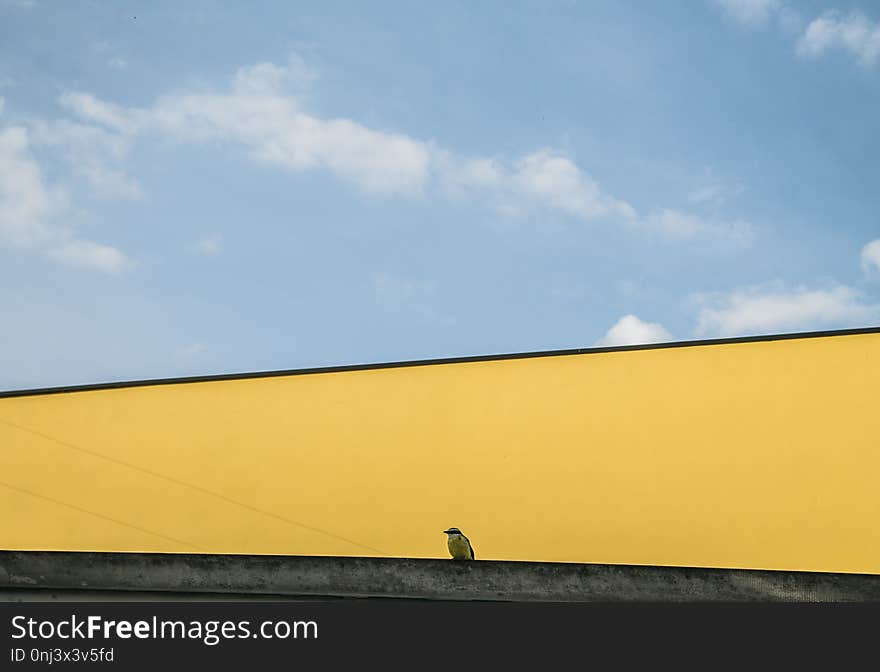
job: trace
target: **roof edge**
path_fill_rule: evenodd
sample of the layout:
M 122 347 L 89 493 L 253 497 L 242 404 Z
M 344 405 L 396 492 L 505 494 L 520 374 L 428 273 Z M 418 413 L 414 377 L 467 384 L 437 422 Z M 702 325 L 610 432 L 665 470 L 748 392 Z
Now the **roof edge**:
M 802 332 L 655 343 L 619 346 L 607 346 L 496 354 L 344 365 L 277 370 L 135 380 L 1 391 L 0 398 L 5 398 L 103 390 L 136 387 L 236 380 L 382 369 L 518 359 L 622 352 L 772 341 L 870 334 L 880 334 L 880 326 L 860 328 Z

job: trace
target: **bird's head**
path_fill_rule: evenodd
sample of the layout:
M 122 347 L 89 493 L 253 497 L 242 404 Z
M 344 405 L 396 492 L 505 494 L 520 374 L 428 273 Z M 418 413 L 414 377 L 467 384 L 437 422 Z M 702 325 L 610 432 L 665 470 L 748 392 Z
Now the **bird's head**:
M 451 527 L 443 531 L 446 534 L 462 534 L 459 528 L 455 527 Z

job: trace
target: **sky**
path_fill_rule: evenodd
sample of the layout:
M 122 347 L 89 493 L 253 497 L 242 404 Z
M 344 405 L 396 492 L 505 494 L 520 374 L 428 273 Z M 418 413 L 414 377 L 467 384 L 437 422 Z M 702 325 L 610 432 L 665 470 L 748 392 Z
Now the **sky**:
M 880 325 L 880 3 L 798 0 L 380 3 L 59 2 L 0 0 L 0 390 L 172 377 L 874 326 Z

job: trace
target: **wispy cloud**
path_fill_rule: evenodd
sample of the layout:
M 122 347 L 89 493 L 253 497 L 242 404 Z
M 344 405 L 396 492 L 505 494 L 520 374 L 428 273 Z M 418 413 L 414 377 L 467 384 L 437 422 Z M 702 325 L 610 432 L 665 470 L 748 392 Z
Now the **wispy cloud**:
M 523 157 L 517 161 L 510 179 L 515 187 L 539 201 L 543 202 L 554 208 L 585 219 L 590 219 L 613 214 L 629 219 L 635 218 L 636 214 L 634 208 L 627 203 L 603 193 L 597 182 L 587 175 L 570 160 L 548 149 L 544 149 Z
M 29 131 L 23 127 L 13 126 L 0 130 L 0 245 L 43 251 L 49 258 L 66 265 L 114 273 L 119 271 L 126 265 L 126 257 L 122 252 L 112 247 L 74 238 L 70 233 L 56 224 L 55 220 L 67 211 L 68 199 L 65 192 L 48 184 L 39 164 L 31 153 Z
M 738 247 L 749 246 L 756 236 L 754 226 L 744 220 L 735 220 L 723 221 L 694 214 L 671 209 L 665 209 L 652 213 L 640 222 L 649 230 L 658 232 L 672 239 L 687 240 L 703 238 L 710 238 L 728 242 Z
M 872 66 L 880 62 L 880 22 L 873 21 L 860 11 L 853 11 L 847 14 L 836 11 L 829 11 L 812 21 L 798 41 L 797 46 L 797 54 L 807 58 L 815 58 L 834 50 L 846 52 L 864 66 Z
M 710 170 L 706 170 L 702 176 L 697 180 L 694 187 L 687 195 L 687 201 L 695 206 L 718 209 L 732 199 L 742 194 L 745 190 L 745 186 L 738 180 L 722 178 L 716 175 Z
M 430 150 L 428 145 L 398 133 L 372 130 L 348 119 L 323 119 L 301 112 L 297 99 L 280 93 L 279 87 L 284 78 L 276 66 L 262 64 L 237 72 L 231 92 L 219 94 L 190 93 L 165 96 L 150 109 L 128 109 L 101 101 L 88 94 L 72 93 L 62 97 L 62 103 L 82 118 L 125 133 L 161 132 L 183 142 L 217 141 L 238 143 L 246 147 L 254 159 L 275 165 L 292 172 L 323 170 L 353 184 L 365 192 L 386 195 L 419 195 L 429 178 Z
M 869 270 L 880 271 L 880 239 L 876 239 L 866 244 L 861 251 L 861 261 L 863 269 L 867 271 Z
M 748 26 L 764 25 L 780 7 L 782 3 L 778 0 L 713 0 L 714 4 L 720 7 L 727 17 L 740 24 Z
M 139 183 L 125 172 L 124 167 L 131 145 L 131 140 L 125 135 L 112 132 L 96 126 L 70 122 L 65 119 L 50 122 L 36 121 L 30 127 L 32 142 L 35 146 L 55 149 L 68 163 L 73 173 L 85 179 L 94 194 L 100 197 L 118 199 L 141 199 L 144 193 Z
M 795 53 L 805 59 L 815 59 L 833 51 L 840 51 L 848 54 L 865 67 L 875 66 L 880 60 L 880 21 L 874 20 L 857 8 L 846 13 L 836 9 L 827 10 L 807 23 L 796 10 L 797 4 L 790 5 L 778 0 L 712 0 L 713 4 L 720 7 L 725 15 L 742 25 L 755 27 L 767 24 L 772 17 L 776 16 L 780 30 L 787 34 L 799 34 L 795 47 Z
M 644 322 L 635 315 L 629 314 L 620 318 L 606 333 L 603 337 L 596 341 L 595 346 L 610 346 L 643 344 L 672 341 L 672 336 L 661 324 L 657 323 Z
M 730 236 L 733 229 L 742 240 L 743 222 L 730 224 L 704 221 L 694 214 L 665 211 L 642 217 L 630 203 L 608 192 L 570 156 L 546 146 L 513 158 L 464 155 L 442 147 L 433 141 L 421 140 L 399 132 L 369 128 L 354 120 L 321 118 L 304 110 L 301 99 L 290 92 L 290 88 L 306 86 L 316 75 L 297 55 L 285 66 L 265 62 L 237 70 L 227 91 L 176 93 L 160 97 L 150 108 L 130 108 L 104 101 L 86 92 L 67 92 L 59 102 L 83 121 L 129 138 L 156 132 L 184 143 L 219 142 L 243 146 L 254 160 L 275 165 L 289 172 L 322 171 L 352 185 L 362 193 L 375 196 L 417 198 L 438 197 L 487 203 L 495 212 L 513 214 L 540 209 L 584 221 L 603 219 L 654 231 L 675 239 L 688 239 L 694 234 Z
M 0 131 L 0 243 L 19 246 L 35 245 L 47 241 L 51 234 L 48 219 L 65 207 L 65 194 L 49 187 L 37 162 L 31 154 L 27 129 L 13 125 Z
M 866 326 L 880 322 L 880 304 L 871 303 L 856 289 L 841 284 L 825 288 L 810 288 L 802 286 L 791 288 L 776 284 L 738 289 L 728 293 L 695 295 L 691 298 L 699 307 L 696 330 L 697 336 L 732 336 L 826 328 L 842 328 Z
M 57 247 L 52 248 L 48 250 L 48 256 L 70 267 L 96 270 L 114 274 L 122 271 L 130 263 L 123 252 L 113 247 L 83 240 L 74 240 Z
M 68 92 L 61 95 L 59 103 L 80 117 L 94 123 L 104 126 L 121 133 L 132 134 L 137 130 L 140 125 L 142 115 L 139 111 L 127 109 L 121 106 L 99 100 L 91 94 L 75 92 Z

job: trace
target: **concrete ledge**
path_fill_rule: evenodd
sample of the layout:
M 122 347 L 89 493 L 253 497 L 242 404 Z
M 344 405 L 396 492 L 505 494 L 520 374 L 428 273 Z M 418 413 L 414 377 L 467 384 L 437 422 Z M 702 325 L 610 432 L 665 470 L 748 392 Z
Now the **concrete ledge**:
M 47 599 L 129 599 L 175 600 L 184 599 L 301 598 L 375 597 L 438 600 L 480 600 L 578 602 L 601 601 L 772 601 L 803 602 L 880 601 L 880 575 L 871 575 L 644 566 L 486 561 L 459 562 L 426 559 L 72 552 L 0 551 L 0 600 L 36 599 L 45 594 Z

